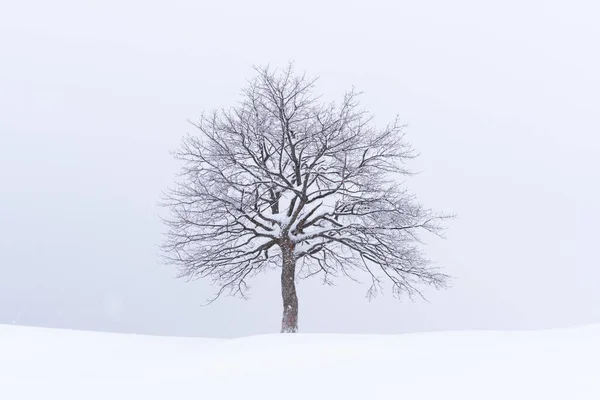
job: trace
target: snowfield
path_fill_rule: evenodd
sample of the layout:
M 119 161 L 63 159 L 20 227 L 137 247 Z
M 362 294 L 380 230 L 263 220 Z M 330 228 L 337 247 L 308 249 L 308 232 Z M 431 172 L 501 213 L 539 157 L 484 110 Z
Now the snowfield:
M 600 399 L 600 325 L 569 329 L 531 332 L 451 332 L 387 336 L 365 335 L 269 335 L 230 340 L 156 337 L 72 331 L 0 325 L 0 399 L 121 400 L 145 399 L 232 399 L 289 400 L 420 399 L 503 400 Z

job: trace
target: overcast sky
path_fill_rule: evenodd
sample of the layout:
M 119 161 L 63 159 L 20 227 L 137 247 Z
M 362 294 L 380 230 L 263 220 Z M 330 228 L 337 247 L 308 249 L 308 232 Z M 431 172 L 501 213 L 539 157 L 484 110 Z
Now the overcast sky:
M 600 71 L 598 7 L 594 1 L 338 1 L 246 1 L 20 0 L 0 4 L 0 323 L 140 333 L 228 337 L 279 331 L 281 305 L 278 273 L 256 279 L 251 300 L 224 299 L 208 307 L 200 307 L 214 291 L 207 283 L 174 280 L 175 269 L 160 264 L 158 252 L 163 227 L 159 219 L 161 191 L 171 185 L 178 167 L 169 154 L 192 128 L 187 122 L 205 110 L 233 105 L 256 63 L 282 66 L 294 59 L 297 68 L 320 78 L 318 89 L 333 100 L 353 85 L 364 92 L 363 103 L 383 125 L 398 113 L 407 127 L 408 139 L 422 155 L 411 167 L 421 175 L 407 182 L 426 206 L 457 214 L 444 240 L 431 240 L 426 251 L 455 278 L 451 291 L 427 292 L 429 301 L 399 302 L 387 295 L 369 303 L 364 297 L 367 287 L 341 280 L 333 289 L 308 280 L 299 284 L 301 332 L 391 333 L 456 329 L 529 329 L 600 323 L 600 263 L 597 256 L 600 219 Z

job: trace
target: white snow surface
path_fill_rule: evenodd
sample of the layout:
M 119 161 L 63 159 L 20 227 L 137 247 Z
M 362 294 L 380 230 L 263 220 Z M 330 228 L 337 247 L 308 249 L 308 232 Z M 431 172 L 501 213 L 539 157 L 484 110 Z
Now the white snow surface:
M 450 332 L 398 335 L 269 335 L 227 340 L 192 338 L 157 337 L 60 330 L 0 325 L 0 399 L 59 399 L 64 400 L 119 399 L 208 399 L 258 399 L 263 400 L 354 399 L 459 399 L 463 400 L 520 399 L 534 400 L 569 399 L 600 399 L 600 325 L 558 330 L 522 332 Z

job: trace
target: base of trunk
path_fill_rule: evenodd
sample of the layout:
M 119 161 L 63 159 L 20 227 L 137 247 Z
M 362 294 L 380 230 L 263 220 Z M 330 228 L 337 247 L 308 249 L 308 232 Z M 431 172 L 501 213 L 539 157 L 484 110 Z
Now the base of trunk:
M 288 306 L 284 311 L 283 316 L 281 333 L 295 333 L 298 331 L 297 316 L 297 309 L 293 311 L 292 307 Z

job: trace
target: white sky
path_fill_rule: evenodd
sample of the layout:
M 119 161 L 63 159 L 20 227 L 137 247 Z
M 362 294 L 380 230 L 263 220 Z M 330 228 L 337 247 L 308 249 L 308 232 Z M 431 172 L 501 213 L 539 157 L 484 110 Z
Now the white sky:
M 127 332 L 225 337 L 279 331 L 281 305 L 277 271 L 255 282 L 252 300 L 224 299 L 207 308 L 199 307 L 213 291 L 206 283 L 175 280 L 173 269 L 159 264 L 158 249 L 163 228 L 158 217 L 161 191 L 171 184 L 178 165 L 169 156 L 183 134 L 194 131 L 185 120 L 197 117 L 202 110 L 233 105 L 254 64 L 284 65 L 294 59 L 298 69 L 321 77 L 319 88 L 332 99 L 353 85 L 366 92 L 362 102 L 384 123 L 398 113 L 408 126 L 409 139 L 423 156 L 412 167 L 423 173 L 408 182 L 427 206 L 459 214 L 448 230 L 448 241 L 433 240 L 427 251 L 457 279 L 450 291 L 428 293 L 430 302 L 398 302 L 387 295 L 369 303 L 364 297 L 367 287 L 340 280 L 332 289 L 314 281 L 300 283 L 300 329 L 304 332 L 405 332 L 446 329 L 512 329 L 554 327 L 600 322 L 600 263 L 597 256 L 600 194 L 600 58 L 598 50 L 600 6 L 592 1 L 384 1 L 380 0 L 331 2 L 225 1 L 29 1 L 0 2 L 0 322 Z

